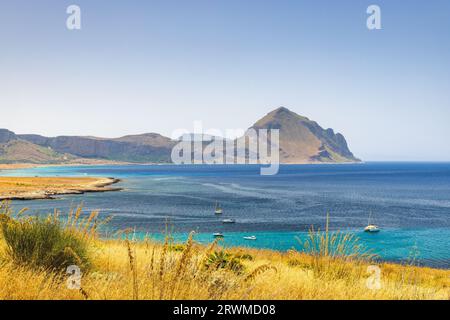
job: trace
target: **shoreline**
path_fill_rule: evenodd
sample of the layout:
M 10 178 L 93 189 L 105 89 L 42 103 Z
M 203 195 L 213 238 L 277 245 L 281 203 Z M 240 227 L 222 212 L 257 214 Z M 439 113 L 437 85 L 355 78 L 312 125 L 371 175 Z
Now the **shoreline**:
M 31 164 L 27 163 L 15 164 L 0 164 L 0 174 L 3 170 L 5 171 L 36 168 L 55 167 L 74 167 L 78 166 L 82 167 L 97 166 L 127 166 L 125 165 L 134 166 L 178 166 L 221 166 L 245 165 L 258 166 L 256 165 L 264 166 L 268 164 L 240 164 L 234 163 L 226 164 L 209 164 L 205 163 L 199 164 L 188 163 L 184 164 L 164 163 L 141 163 L 104 161 L 94 162 L 83 163 L 85 162 L 76 163 L 46 164 Z M 449 164 L 450 161 L 391 161 L 388 160 L 384 161 L 370 161 L 348 162 L 326 162 L 292 163 L 280 163 L 279 166 L 291 166 L 298 165 L 305 166 L 328 165 L 360 165 L 378 163 L 396 163 L 403 164 L 401 163 L 420 164 L 422 163 L 427 164 Z
M 78 163 L 71 163 L 49 164 L 38 164 L 28 163 L 6 164 L 0 164 L 0 172 L 3 170 L 12 170 L 29 169 L 33 168 L 54 167 L 61 167 L 84 166 L 92 166 L 121 165 L 128 165 L 132 163 L 122 162 L 116 162 L 100 161 L 98 162 L 90 162 L 86 163 L 82 162 Z
M 120 179 L 114 178 L 102 178 L 84 177 L 80 178 L 76 177 L 0 177 L 0 201 L 7 200 L 42 200 L 55 199 L 56 196 L 63 195 L 77 195 L 87 193 L 120 191 L 124 189 L 115 187 L 108 187 L 121 181 Z
M 110 166 L 133 165 L 139 166 L 160 165 L 171 165 L 176 166 L 179 164 L 171 163 L 139 163 L 106 161 L 104 162 L 102 161 L 96 162 L 89 163 L 71 163 L 49 164 L 34 164 L 30 163 L 10 164 L 0 164 L 0 171 L 5 170 L 15 170 L 36 168 L 49 167 L 63 167 L 86 166 Z M 313 162 L 283 163 L 279 163 L 279 165 L 341 165 L 358 164 L 362 164 L 367 163 L 363 161 L 355 162 Z M 186 163 L 181 166 L 187 166 L 208 165 L 212 166 L 231 165 L 259 165 L 263 166 L 268 165 L 264 163 L 258 164 L 236 163 L 213 164 L 203 163 L 197 164 L 193 163 Z

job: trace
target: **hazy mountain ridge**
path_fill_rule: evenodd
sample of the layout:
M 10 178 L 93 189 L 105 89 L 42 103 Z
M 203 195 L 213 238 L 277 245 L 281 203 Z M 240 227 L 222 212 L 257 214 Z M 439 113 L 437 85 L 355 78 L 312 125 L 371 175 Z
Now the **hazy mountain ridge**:
M 29 163 L 42 164 L 40 163 L 57 164 L 73 160 L 77 157 L 69 154 L 63 154 L 37 144 L 21 139 L 14 133 L 5 129 L 0 129 L 0 163 Z
M 93 159 L 102 159 L 115 161 L 134 162 L 169 162 L 171 149 L 174 144 L 171 140 L 158 134 L 146 134 L 142 135 L 128 136 L 113 139 L 92 137 L 66 136 L 61 136 L 50 138 L 34 135 L 19 135 L 20 138 L 39 145 L 49 147 L 60 152 L 69 153 L 77 157 Z
M 149 133 L 137 135 L 129 135 L 118 138 L 104 138 L 85 136 L 67 136 L 49 137 L 33 134 L 24 134 L 18 135 L 6 129 L 0 129 L 0 163 L 26 162 L 31 163 L 64 163 L 70 161 L 90 159 L 139 163 L 170 163 L 172 147 L 178 142 L 156 133 Z M 256 129 L 280 129 L 280 163 L 327 163 L 358 162 L 348 147 L 346 140 L 342 134 L 335 133 L 333 129 L 324 129 L 316 123 L 285 108 L 281 107 L 269 113 L 249 128 Z

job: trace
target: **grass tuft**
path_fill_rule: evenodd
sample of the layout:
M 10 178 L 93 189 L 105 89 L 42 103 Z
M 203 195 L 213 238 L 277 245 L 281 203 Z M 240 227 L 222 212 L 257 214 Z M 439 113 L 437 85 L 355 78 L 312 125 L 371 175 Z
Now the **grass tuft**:
M 71 213 L 65 221 L 61 219 L 58 210 L 46 217 L 32 216 L 24 216 L 25 210 L 21 210 L 15 215 L 11 209 L 10 202 L 3 202 L 0 206 L 0 228 L 2 237 L 6 247 L 3 254 L 14 263 L 18 265 L 59 272 L 65 272 L 66 268 L 71 265 L 76 265 L 84 270 L 88 270 L 90 266 L 90 262 L 88 253 L 89 249 L 89 241 L 95 233 L 98 223 L 92 223 L 99 213 L 93 212 L 85 222 L 79 220 L 82 210 L 81 206 L 76 209 L 75 219 Z

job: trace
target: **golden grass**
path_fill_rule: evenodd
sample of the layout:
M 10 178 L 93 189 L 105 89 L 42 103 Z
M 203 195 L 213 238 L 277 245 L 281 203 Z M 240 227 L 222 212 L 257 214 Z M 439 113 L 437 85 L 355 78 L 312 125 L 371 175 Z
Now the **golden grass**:
M 93 270 L 82 277 L 82 288 L 90 299 L 296 299 L 450 299 L 450 271 L 380 263 L 381 275 L 381 290 L 369 290 L 365 284 L 369 276 L 366 263 L 358 262 L 346 262 L 348 270 L 344 276 L 332 274 L 333 263 L 324 259 L 330 273 L 316 275 L 313 270 L 314 262 L 312 257 L 301 253 L 282 253 L 266 250 L 255 250 L 234 248 L 228 252 L 237 254 L 244 252 L 253 256 L 253 261 L 243 260 L 246 270 L 243 274 L 237 274 L 226 269 L 208 270 L 201 268 L 201 262 L 206 251 L 205 247 L 193 244 L 182 252 L 168 250 L 167 245 L 149 241 L 140 243 L 134 243 L 130 241 L 96 241 L 91 242 Z M 37 271 L 24 267 L 17 266 L 10 262 L 3 261 L 0 268 L 0 299 L 86 299 L 81 291 L 68 289 L 65 280 L 50 272 L 44 271 Z M 343 268 L 340 262 L 337 267 Z
M 44 270 L 36 270 L 30 267 L 15 265 L 5 254 L 6 247 L 4 239 L 0 239 L 0 299 L 150 299 L 154 300 L 167 299 L 235 299 L 242 300 L 265 299 L 273 300 L 280 299 L 296 300 L 301 299 L 450 299 L 450 271 L 384 263 L 376 265 L 381 269 L 381 287 L 378 291 L 369 289 L 366 283 L 371 274 L 367 269 L 371 263 L 361 259 L 353 259 L 292 251 L 286 252 L 240 248 L 225 249 L 215 242 L 208 246 L 198 245 L 193 239 L 192 234 L 184 245 L 174 245 L 168 236 L 163 244 L 150 239 L 135 241 L 128 236 L 115 240 L 101 240 L 93 236 L 90 227 L 95 219 L 96 213 L 81 221 L 79 210 L 71 214 L 67 224 L 70 227 L 75 226 L 71 222 L 78 221 L 79 230 L 83 230 L 89 245 L 91 262 L 90 269 L 82 275 L 80 289 L 68 289 L 67 276 Z M 221 263 L 224 258 L 243 264 L 243 270 L 236 271 L 227 263 Z

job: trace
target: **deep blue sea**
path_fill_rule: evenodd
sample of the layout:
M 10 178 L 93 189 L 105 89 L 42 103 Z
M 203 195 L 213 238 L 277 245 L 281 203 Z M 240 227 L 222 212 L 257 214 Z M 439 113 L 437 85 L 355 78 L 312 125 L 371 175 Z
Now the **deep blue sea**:
M 52 167 L 0 172 L 1 175 L 22 176 L 102 176 L 121 178 L 122 182 L 117 185 L 125 189 L 121 192 L 95 193 L 60 197 L 56 200 L 41 200 L 12 203 L 17 208 L 28 207 L 32 213 L 47 214 L 56 208 L 66 212 L 73 206 L 83 202 L 86 210 L 100 209 L 103 216 L 114 215 L 109 225 L 111 231 L 133 226 L 139 236 L 148 234 L 160 240 L 168 224 L 176 240 L 185 240 L 188 232 L 193 230 L 197 232 L 195 239 L 200 242 L 209 242 L 213 240 L 212 232 L 220 232 L 225 235 L 224 244 L 287 250 L 293 247 L 301 248 L 295 237 L 305 238 L 307 230 L 312 226 L 323 228 L 329 212 L 331 229 L 355 232 L 365 245 L 375 251 L 382 259 L 399 262 L 415 261 L 419 264 L 450 269 L 450 163 L 366 163 L 342 165 L 282 165 L 279 174 L 274 176 L 259 176 L 259 166 L 245 165 L 197 165 L 193 166 L 151 165 Z M 362 230 L 367 224 L 371 211 L 374 222 L 383 229 L 379 234 L 365 234 Z M 217 200 L 225 212 L 219 217 L 214 215 L 214 207 Z M 224 225 L 222 219 L 235 218 L 236 224 Z M 256 241 L 243 240 L 248 235 L 256 235 Z

